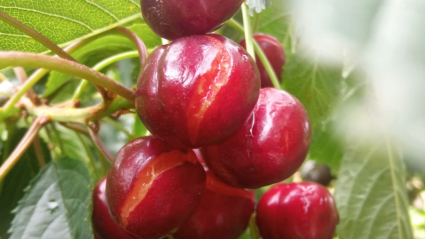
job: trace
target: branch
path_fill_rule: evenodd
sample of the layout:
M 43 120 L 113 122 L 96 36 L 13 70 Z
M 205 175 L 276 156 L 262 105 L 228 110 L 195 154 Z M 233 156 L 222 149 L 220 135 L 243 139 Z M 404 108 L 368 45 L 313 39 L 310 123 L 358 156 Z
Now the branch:
M 2 181 L 8 173 L 18 161 L 25 152 L 30 145 L 37 136 L 39 131 L 45 124 L 49 122 L 49 118 L 43 116 L 35 119 L 31 126 L 22 139 L 18 145 L 1 166 L 0 169 L 0 181 Z
M 13 68 L 14 71 L 16 76 L 20 83 L 20 85 L 24 85 L 28 79 L 27 75 L 25 71 L 22 67 L 17 67 Z M 38 97 L 32 88 L 30 88 L 26 93 L 28 98 L 29 98 L 34 102 L 38 100 Z
M 0 67 L 14 66 L 33 67 L 49 69 L 54 70 L 86 79 L 92 83 L 103 87 L 115 93 L 132 102 L 134 102 L 135 97 L 135 93 L 121 84 L 98 72 L 88 67 L 78 63 L 63 59 L 42 55 L 30 53 L 14 52 L 13 51 L 9 52 L 0 51 Z
M 114 157 L 113 156 L 106 147 L 98 135 L 92 128 L 93 127 L 89 127 L 89 132 L 92 139 L 98 149 L 112 162 Z
M 75 59 L 61 48 L 47 38 L 37 31 L 33 29 L 16 19 L 10 16 L 4 12 L 0 10 L 0 20 L 10 25 L 24 33 L 43 45 L 44 46 L 62 58 L 72 61 L 75 61 Z

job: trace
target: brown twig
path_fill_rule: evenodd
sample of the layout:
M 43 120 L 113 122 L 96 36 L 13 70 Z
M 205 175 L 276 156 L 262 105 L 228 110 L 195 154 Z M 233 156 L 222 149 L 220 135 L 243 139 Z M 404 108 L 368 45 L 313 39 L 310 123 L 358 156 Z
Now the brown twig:
M 37 159 L 40 167 L 44 167 L 46 163 L 44 158 L 41 146 L 40 140 L 38 135 L 36 135 L 33 141 L 33 143 Z
M 31 126 L 22 139 L 18 145 L 1 166 L 0 169 L 0 181 L 2 181 L 7 174 L 13 167 L 18 161 L 25 152 L 26 150 L 30 145 L 38 134 L 39 130 L 47 123 L 49 122 L 49 118 L 41 116 L 43 117 L 39 117 L 34 120 Z
M 89 125 L 89 133 L 91 138 L 95 144 L 98 149 L 112 162 L 113 160 L 113 156 L 106 147 L 103 142 L 100 138 L 98 134 L 98 127 L 99 127 L 98 123 L 94 123 L 91 125 Z
M 78 132 L 88 137 L 91 137 L 89 133 L 89 131 L 88 131 L 81 126 L 82 125 L 71 123 L 59 123 L 63 126 L 70 129 Z

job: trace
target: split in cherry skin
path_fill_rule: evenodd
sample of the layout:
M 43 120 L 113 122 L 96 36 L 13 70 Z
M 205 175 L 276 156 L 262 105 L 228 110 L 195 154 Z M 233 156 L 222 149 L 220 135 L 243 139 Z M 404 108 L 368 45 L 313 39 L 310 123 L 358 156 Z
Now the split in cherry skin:
M 339 223 L 339 219 L 335 203 L 333 198 L 326 188 L 318 184 L 309 182 L 282 184 L 273 187 L 264 194 L 260 200 L 257 207 L 256 221 L 261 235 L 264 239 L 333 239 L 336 226 Z
M 246 229 L 254 209 L 254 196 L 253 191 L 228 186 L 219 180 L 205 167 L 207 175 L 207 182 L 206 187 L 202 195 L 201 201 L 192 215 L 180 228 L 173 236 L 177 239 L 237 239 Z M 201 162 L 203 160 L 198 157 Z
M 106 198 L 106 177 L 98 182 L 93 191 L 93 205 L 92 222 L 95 238 L 100 239 L 133 239 L 134 237 L 130 235 L 126 232 L 114 222 L 110 215 L 107 207 Z
M 242 47 L 234 42 L 222 36 L 214 34 L 192 36 L 179 38 L 168 45 L 164 45 L 156 49 L 149 57 L 143 68 L 143 72 L 137 84 L 135 106 L 140 119 L 153 135 L 175 147 L 199 148 L 204 146 L 217 144 L 232 136 L 246 121 L 250 115 L 258 99 L 260 88 L 260 78 L 258 69 L 254 61 Z
M 282 80 L 282 76 L 283 68 L 286 62 L 286 55 L 284 50 L 282 46 L 278 40 L 272 36 L 266 34 L 262 34 L 258 33 L 259 34 L 254 34 L 253 38 L 255 39 L 260 47 L 263 51 L 270 63 L 281 84 Z M 260 73 L 261 77 L 261 88 L 269 87 L 273 87 L 273 84 L 269 75 L 261 61 L 257 55 L 256 60 Z M 245 40 L 241 40 L 240 45 L 246 48 L 246 44 Z
M 134 140 L 125 145 L 117 154 L 108 173 L 106 191 L 108 207 L 113 218 L 123 229 L 137 238 L 146 239 L 154 239 L 174 233 L 186 220 L 192 213 L 200 201 L 206 182 L 206 176 L 204 170 L 191 149 L 175 149 L 155 137 L 142 137 Z
M 265 88 L 261 90 L 259 99 L 254 109 L 250 118 L 235 135 L 221 143 L 216 145 L 200 148 L 204 160 L 210 170 L 221 180 L 225 183 L 234 187 L 245 188 L 257 188 L 277 183 L 288 178 L 295 173 L 297 169 L 301 166 L 306 157 L 310 145 L 311 129 L 308 115 L 304 107 L 295 97 L 284 91 L 272 88 Z
M 209 0 L 169 0 L 165 1 L 151 0 L 141 0 L 141 5 L 143 18 L 154 32 L 161 37 L 170 40 L 174 40 L 180 37 L 194 35 L 202 35 L 215 30 L 219 28 L 236 13 L 244 0 L 217 0 L 213 1 Z

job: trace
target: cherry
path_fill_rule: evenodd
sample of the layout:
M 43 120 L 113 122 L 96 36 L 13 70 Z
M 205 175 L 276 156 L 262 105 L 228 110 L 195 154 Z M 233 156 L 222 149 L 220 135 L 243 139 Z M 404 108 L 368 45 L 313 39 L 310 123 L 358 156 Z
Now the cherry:
M 278 78 L 281 83 L 282 81 L 282 75 L 283 67 L 286 61 L 286 57 L 285 52 L 282 46 L 277 39 L 269 35 L 263 34 L 256 34 L 253 36 L 267 57 Z M 256 55 L 256 61 L 260 72 L 261 78 L 261 88 L 269 87 L 273 87 L 273 84 L 269 76 L 260 59 Z M 240 41 L 240 45 L 246 48 L 245 40 Z
M 141 0 L 142 15 L 145 21 L 156 34 L 163 38 L 173 40 L 183 36 L 198 35 L 202 35 L 215 30 L 221 26 L 237 12 L 243 1 L 244 0 L 221 0 L 217 1 L 205 0 L 169 0 L 165 1 L 151 0 Z
M 147 60 L 137 86 L 136 95 L 136 110 L 141 120 L 153 135 L 167 142 L 175 147 L 184 147 L 195 148 L 218 143 L 231 136 L 245 123 L 254 107 L 259 95 L 260 85 L 259 73 L 254 61 L 243 48 L 227 38 L 213 34 L 208 35 L 194 36 L 180 38 L 167 45 L 162 46 L 155 50 Z
M 310 160 L 312 161 L 307 161 L 303 166 L 301 170 L 301 175 L 304 181 L 309 181 L 318 183 L 325 187 L 329 186 L 333 178 L 332 173 L 331 175 L 331 170 L 327 165 L 323 164 L 315 163 L 317 162 Z
M 258 204 L 256 221 L 263 239 L 333 239 L 336 226 L 339 222 L 339 218 L 333 197 L 324 187 L 318 184 L 310 182 L 301 183 L 281 184 L 273 187 L 263 195 Z
M 114 222 L 109 213 L 106 202 L 106 177 L 98 182 L 93 191 L 93 207 L 92 220 L 95 238 L 102 239 L 132 239 L 134 238 L 127 233 Z
M 252 191 L 230 187 L 219 180 L 206 168 L 207 176 L 207 183 L 206 188 L 202 195 L 201 201 L 198 205 L 194 213 L 180 228 L 174 235 L 176 239 L 236 239 L 244 232 L 248 225 L 251 215 L 254 210 L 254 195 Z M 200 162 L 203 159 L 199 158 Z
M 222 143 L 217 145 L 201 148 L 201 152 L 204 160 L 208 166 L 216 176 L 224 182 L 235 187 L 246 188 L 256 188 L 279 182 L 291 176 L 300 167 L 306 156 L 310 145 L 311 132 L 308 114 L 303 106 L 295 97 L 284 91 L 272 88 L 265 88 L 261 90 L 259 100 L 253 111 L 251 117 L 237 133 L 229 139 Z
M 119 150 L 108 173 L 106 191 L 108 207 L 113 218 L 124 230 L 141 239 L 155 239 L 175 232 L 193 212 L 201 198 L 201 194 L 205 187 L 206 177 L 203 168 L 191 149 L 174 149 L 160 140 L 153 137 L 146 137 L 133 140 Z

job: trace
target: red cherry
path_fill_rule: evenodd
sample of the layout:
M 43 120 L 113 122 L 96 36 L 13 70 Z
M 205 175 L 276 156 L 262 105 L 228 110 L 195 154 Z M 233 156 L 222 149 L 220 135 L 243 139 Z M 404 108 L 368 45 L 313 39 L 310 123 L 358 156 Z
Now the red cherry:
M 339 218 L 333 197 L 324 187 L 319 184 L 308 182 L 300 183 L 283 184 L 275 186 L 265 193 L 260 200 L 257 209 L 257 214 L 256 221 L 263 239 L 333 239 L 336 226 L 339 222 Z
M 106 177 L 98 182 L 93 191 L 93 209 L 92 220 L 95 238 L 104 239 L 131 239 L 135 238 L 128 234 L 114 222 L 109 213 L 106 202 Z
M 144 137 L 132 141 L 125 145 L 117 154 L 108 174 L 106 188 L 108 207 L 113 218 L 118 224 L 128 232 L 142 239 L 155 239 L 175 232 L 193 212 L 200 200 L 200 196 L 204 189 L 206 177 L 203 168 L 191 149 L 174 149 L 160 140 L 153 137 Z
M 303 106 L 295 97 L 284 91 L 272 88 L 266 88 L 261 90 L 258 102 L 254 109 L 251 117 L 237 133 L 229 139 L 222 143 L 217 145 L 201 148 L 201 152 L 208 167 L 216 176 L 224 182 L 235 187 L 246 188 L 256 188 L 279 182 L 291 176 L 300 167 L 306 156 L 310 145 L 311 132 L 308 114 Z
M 236 239 L 244 232 L 248 225 L 251 215 L 254 210 L 254 196 L 252 191 L 231 187 L 224 184 L 207 171 L 207 185 L 205 190 L 202 195 L 201 201 L 194 213 L 180 228 L 175 235 L 175 239 Z
M 237 12 L 243 1 L 244 0 L 220 0 L 216 1 L 206 0 L 169 0 L 165 1 L 149 0 L 141 0 L 141 5 L 143 17 L 146 22 L 156 34 L 164 38 L 171 40 L 184 36 L 197 35 L 202 35 L 217 29 L 233 16 Z
M 229 137 L 246 122 L 258 98 L 260 87 L 259 73 L 254 61 L 243 48 L 227 38 L 217 35 L 211 34 L 209 35 L 195 36 L 179 38 L 170 44 L 160 47 L 152 53 L 144 67 L 142 75 L 138 82 L 136 93 L 136 110 L 141 120 L 153 135 L 167 142 L 175 147 L 183 147 L 196 148 L 217 143 Z
M 256 34 L 253 36 L 265 54 L 270 63 L 280 82 L 282 82 L 282 77 L 283 67 L 286 61 L 286 57 L 285 52 L 282 46 L 277 39 L 269 35 L 263 34 Z M 259 69 L 261 77 L 261 88 L 270 87 L 274 87 L 271 80 L 260 59 L 256 54 L 256 59 L 257 65 Z M 246 48 L 245 40 L 240 41 L 240 45 Z

